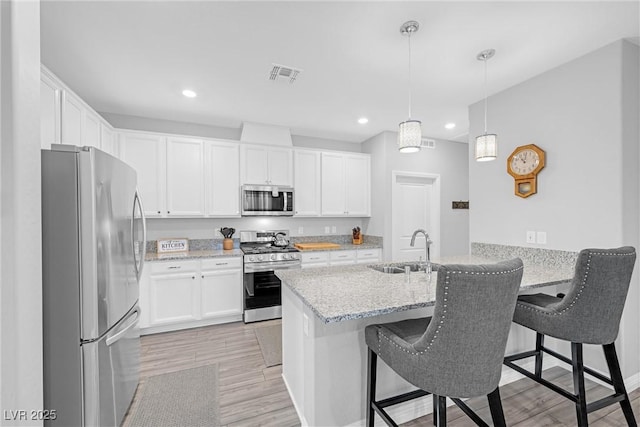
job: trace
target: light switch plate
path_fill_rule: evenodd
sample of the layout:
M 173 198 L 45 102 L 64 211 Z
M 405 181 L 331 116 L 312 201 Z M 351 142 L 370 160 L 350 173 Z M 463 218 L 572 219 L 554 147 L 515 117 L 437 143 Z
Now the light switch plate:
M 542 231 L 538 231 L 536 234 L 536 240 L 538 244 L 546 244 L 547 242 L 547 233 Z
M 529 243 L 536 243 L 536 232 L 534 231 L 527 231 L 526 234 L 526 242 Z
M 330 228 L 329 226 L 325 226 L 324 229 L 325 234 L 329 234 L 330 232 Z
M 337 233 L 337 229 L 336 226 L 332 226 L 332 231 L 330 231 L 334 234 Z

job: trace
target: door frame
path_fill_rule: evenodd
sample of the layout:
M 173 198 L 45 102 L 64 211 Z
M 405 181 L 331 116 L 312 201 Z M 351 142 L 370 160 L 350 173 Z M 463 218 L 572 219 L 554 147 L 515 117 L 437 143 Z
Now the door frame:
M 423 179 L 432 180 L 432 202 L 430 208 L 431 221 L 433 226 L 433 230 L 426 230 L 433 243 L 430 249 L 430 255 L 431 259 L 438 258 L 440 255 L 441 240 L 440 242 L 441 212 L 441 179 L 440 174 L 427 173 L 407 171 L 392 170 L 391 177 L 391 225 L 390 242 L 391 240 L 391 250 L 390 257 L 393 258 L 395 251 L 395 239 L 393 238 L 394 224 L 394 208 L 397 204 L 396 199 L 398 195 L 395 187 L 398 177 L 416 178 Z

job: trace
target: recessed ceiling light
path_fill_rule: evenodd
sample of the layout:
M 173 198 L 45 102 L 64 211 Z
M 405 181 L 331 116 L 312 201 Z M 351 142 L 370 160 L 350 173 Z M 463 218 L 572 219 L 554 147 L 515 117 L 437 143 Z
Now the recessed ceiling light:
M 361 124 L 365 124 L 369 122 L 368 118 L 364 117 L 362 117 L 358 119 L 358 123 Z
M 445 126 L 446 129 L 451 129 L 455 128 L 456 124 L 454 123 L 447 123 Z
M 195 91 L 188 89 L 186 89 L 182 91 L 182 94 L 186 97 L 191 98 L 195 98 L 197 95 Z

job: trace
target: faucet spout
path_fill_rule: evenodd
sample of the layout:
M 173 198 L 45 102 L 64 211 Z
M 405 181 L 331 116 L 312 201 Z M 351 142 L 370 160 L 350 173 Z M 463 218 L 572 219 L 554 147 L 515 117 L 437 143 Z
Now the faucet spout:
M 426 252 L 426 261 L 430 263 L 430 246 L 432 243 L 428 234 L 424 229 L 418 229 L 414 231 L 414 232 L 411 239 L 410 246 L 414 247 L 416 236 L 420 233 L 424 235 L 426 240 L 425 248 Z

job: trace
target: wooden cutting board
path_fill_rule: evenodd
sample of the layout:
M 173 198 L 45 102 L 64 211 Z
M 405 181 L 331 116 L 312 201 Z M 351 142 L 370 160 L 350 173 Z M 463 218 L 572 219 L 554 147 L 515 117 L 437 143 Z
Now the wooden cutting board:
M 305 243 L 295 243 L 294 246 L 299 249 L 303 250 L 324 249 L 334 249 L 342 247 L 339 244 L 327 242 L 309 242 Z

